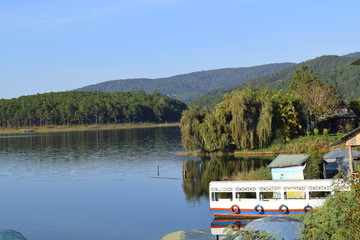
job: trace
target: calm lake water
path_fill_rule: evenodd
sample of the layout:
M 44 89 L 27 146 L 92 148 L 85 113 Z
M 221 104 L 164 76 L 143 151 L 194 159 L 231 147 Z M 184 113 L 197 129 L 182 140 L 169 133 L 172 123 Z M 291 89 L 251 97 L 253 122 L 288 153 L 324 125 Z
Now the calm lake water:
M 162 128 L 134 129 L 34 135 L 4 136 L 0 137 L 0 187 L 1 191 L 0 218 L 0 230 L 7 229 L 17 230 L 29 240 L 81 240 L 152 239 L 156 240 L 173 231 L 198 229 L 209 231 L 213 218 L 209 210 L 209 205 L 203 181 L 216 178 L 216 176 L 204 171 L 204 166 L 213 167 L 229 166 L 227 170 L 254 168 L 268 163 L 270 160 L 209 159 L 175 155 L 176 152 L 184 151 L 181 145 L 179 128 L 175 127 Z M 182 181 L 182 169 L 186 169 L 186 177 L 193 180 Z

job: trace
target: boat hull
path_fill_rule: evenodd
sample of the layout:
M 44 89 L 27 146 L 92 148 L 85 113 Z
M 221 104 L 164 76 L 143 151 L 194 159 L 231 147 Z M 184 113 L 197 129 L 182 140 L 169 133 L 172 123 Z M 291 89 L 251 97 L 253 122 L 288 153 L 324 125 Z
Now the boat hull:
M 284 212 L 280 212 L 279 209 L 267 209 L 269 210 L 264 209 L 262 212 L 258 212 L 253 209 L 241 209 L 236 213 L 232 212 L 231 209 L 227 208 L 210 208 L 211 211 L 215 217 L 252 217 L 256 218 L 260 217 L 289 216 L 302 214 L 306 214 L 307 212 L 303 209 L 289 209 L 288 211 Z

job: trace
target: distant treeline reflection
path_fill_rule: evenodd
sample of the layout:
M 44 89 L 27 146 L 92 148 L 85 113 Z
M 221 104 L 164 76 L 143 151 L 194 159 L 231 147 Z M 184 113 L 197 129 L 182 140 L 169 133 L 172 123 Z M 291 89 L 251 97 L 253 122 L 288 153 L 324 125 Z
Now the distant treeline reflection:
M 268 165 L 272 161 L 272 157 L 244 157 L 222 156 L 215 156 L 211 157 L 202 157 L 201 160 L 189 160 L 184 164 L 183 175 L 184 178 L 183 183 L 183 190 L 185 194 L 187 201 L 194 202 L 198 201 L 201 197 L 205 196 L 208 197 L 208 188 L 209 182 L 214 181 L 223 180 L 227 180 L 237 172 L 248 172 Z

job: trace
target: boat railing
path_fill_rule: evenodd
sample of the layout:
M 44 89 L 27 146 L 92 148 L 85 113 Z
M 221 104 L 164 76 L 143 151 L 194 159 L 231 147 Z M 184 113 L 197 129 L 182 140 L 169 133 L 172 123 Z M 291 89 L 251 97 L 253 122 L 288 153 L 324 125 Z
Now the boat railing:
M 213 201 L 229 202 L 234 201 L 277 201 L 284 200 L 288 201 L 295 200 L 293 201 L 304 200 L 314 200 L 325 199 L 328 195 L 332 193 L 334 187 L 331 185 L 321 184 L 323 185 L 317 185 L 296 186 L 257 186 L 235 187 L 213 187 L 210 189 L 211 199 Z

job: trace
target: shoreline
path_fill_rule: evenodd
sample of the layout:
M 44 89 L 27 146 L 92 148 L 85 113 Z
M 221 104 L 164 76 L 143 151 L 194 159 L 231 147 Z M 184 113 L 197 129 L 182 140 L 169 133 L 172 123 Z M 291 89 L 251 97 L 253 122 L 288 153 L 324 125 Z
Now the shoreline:
M 174 123 L 138 123 L 110 124 L 76 125 L 66 126 L 58 125 L 29 127 L 27 128 L 0 128 L 0 135 L 13 135 L 30 134 L 28 135 L 35 134 L 51 133 L 72 132 L 86 131 L 107 130 L 124 129 L 147 128 L 166 127 L 170 127 L 179 126 L 178 122 Z
M 274 156 L 278 154 L 285 153 L 283 154 L 288 153 L 285 151 L 273 151 L 275 152 L 268 151 L 264 152 L 256 151 L 247 151 L 231 152 L 225 153 L 221 152 L 217 153 L 203 153 L 199 151 L 193 151 L 191 152 L 177 152 L 176 155 L 183 156 L 227 156 L 225 155 L 232 156 Z

